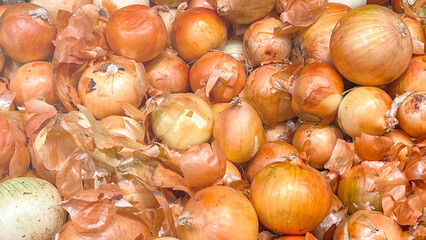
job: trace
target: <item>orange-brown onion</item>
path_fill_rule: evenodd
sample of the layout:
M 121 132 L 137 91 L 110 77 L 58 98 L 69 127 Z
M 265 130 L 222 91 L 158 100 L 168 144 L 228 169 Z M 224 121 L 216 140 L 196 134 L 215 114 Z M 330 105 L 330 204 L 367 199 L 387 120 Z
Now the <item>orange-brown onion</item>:
M 258 230 L 258 221 L 256 213 L 250 201 L 240 192 L 229 187 L 221 186 L 212 186 L 201 190 L 194 195 L 188 202 L 183 209 L 177 221 L 177 235 L 180 240 L 190 240 L 194 239 L 215 240 L 219 239 L 228 240 L 238 240 L 242 239 L 253 240 L 257 240 Z
M 171 42 L 173 47 L 185 61 L 190 62 L 199 58 L 208 52 L 212 49 L 217 49 L 224 45 L 227 39 L 227 28 L 225 23 L 217 13 L 210 9 L 201 7 L 195 7 L 197 8 L 192 8 L 180 14 L 174 23 L 171 34 Z
M 407 96 L 398 109 L 396 117 L 402 130 L 408 134 L 412 137 L 417 138 L 417 137 L 426 136 L 426 92 L 415 92 Z
M 386 92 L 376 87 L 370 87 L 363 86 L 354 89 L 345 96 L 341 102 L 338 109 L 338 116 L 337 121 L 340 127 L 345 133 L 354 138 L 356 137 L 360 137 L 362 133 L 373 135 L 383 135 L 389 126 L 386 118 L 386 114 L 391 108 L 392 100 Z
M 411 158 L 408 154 L 410 149 L 414 144 L 410 136 L 403 131 L 399 129 L 395 129 L 385 134 L 384 136 L 389 138 L 394 141 L 394 145 L 401 143 L 405 145 L 406 147 L 399 152 L 397 156 L 399 161 L 403 162 L 407 164 Z
M 156 137 L 162 140 L 169 147 L 181 149 L 187 149 L 193 145 L 205 143 L 211 138 L 214 120 L 213 117 L 213 113 L 210 106 L 201 98 L 191 93 L 178 93 L 167 96 L 155 110 L 151 114 L 152 129 Z
M 380 85 L 390 83 L 401 75 L 406 69 L 410 61 L 412 55 L 413 49 L 411 37 L 407 26 L 397 14 L 384 7 L 376 5 L 366 5 L 354 9 L 350 11 L 341 18 L 333 30 L 330 42 L 330 50 L 333 63 L 342 75 L 349 80 L 357 84 L 364 85 Z
M 280 29 L 284 27 L 283 23 L 278 19 L 271 17 L 254 22 L 250 26 L 244 34 L 243 42 L 245 51 L 247 52 L 247 62 L 250 66 L 255 67 L 265 64 L 276 62 L 283 62 L 290 55 L 292 48 L 292 39 L 291 34 L 283 34 L 275 33 L 276 28 Z
M 409 30 L 412 39 L 413 45 L 413 54 L 419 54 L 417 55 L 424 54 L 425 52 L 425 44 L 426 40 L 425 39 L 425 35 L 422 24 L 416 19 L 408 16 L 403 16 L 402 19 L 407 26 Z
M 277 142 L 266 143 L 262 145 L 260 149 L 256 155 L 251 159 L 246 169 L 246 174 L 251 183 L 253 181 L 257 173 L 264 167 L 269 164 L 276 162 L 285 161 L 291 159 L 295 155 L 299 153 L 299 152 L 295 147 L 288 143 L 284 142 L 277 141 Z
M 125 136 L 134 141 L 144 142 L 143 138 L 145 130 L 144 129 L 139 122 L 129 117 L 113 115 L 111 115 L 100 120 L 100 124 L 105 127 L 111 132 L 117 134 Z
M 332 193 L 329 185 L 324 177 L 315 169 L 307 165 L 288 162 L 276 162 L 268 165 L 258 172 L 251 186 L 251 198 L 261 223 L 270 230 L 281 233 L 290 234 L 302 234 L 312 230 L 323 220 L 329 211 L 331 204 Z
M 401 239 L 402 232 L 400 228 L 397 223 L 393 221 L 390 217 L 385 216 L 380 212 L 364 210 L 360 210 L 351 216 L 341 223 L 339 225 L 335 232 L 333 239 L 335 240 L 356 239 L 363 239 L 386 240 L 397 240 Z
M 234 163 L 242 163 L 248 161 L 257 153 L 261 146 L 266 140 L 261 120 L 254 109 L 247 103 L 236 98 L 224 111 L 219 114 L 214 124 L 213 131 L 213 138 L 224 148 L 226 159 Z
M 276 0 L 229 0 L 209 0 L 209 1 L 217 11 L 220 15 L 232 23 L 237 24 L 250 24 L 257 20 L 262 18 L 268 15 L 273 9 L 275 5 Z
M 289 142 L 292 140 L 293 136 L 294 133 L 299 126 L 300 122 L 295 123 L 291 120 L 290 120 L 283 123 L 280 123 L 273 127 L 264 126 L 265 130 L 265 133 L 267 142 L 281 141 L 285 142 Z
M 394 98 L 398 95 L 402 95 L 404 93 L 408 91 L 417 91 L 422 92 L 426 91 L 426 55 L 422 55 L 420 56 L 416 56 L 412 58 L 410 64 L 407 69 L 399 78 L 388 85 L 388 92 L 391 97 Z
M 136 60 L 138 62 L 145 62 L 151 60 L 161 53 L 166 44 L 167 38 L 167 31 L 164 22 L 154 9 L 144 5 L 130 5 L 116 11 L 109 20 L 105 32 L 106 37 L 109 45 L 113 51 L 122 56 Z
M 146 94 L 148 83 L 147 76 L 142 64 L 138 65 L 131 61 L 122 57 L 115 56 L 111 59 L 103 60 L 95 62 L 92 66 L 87 67 L 81 76 L 78 85 L 78 93 L 84 106 L 87 107 L 96 118 L 101 119 L 110 115 L 121 115 L 125 113 L 122 107 L 122 102 L 126 102 L 136 107 L 140 106 Z
M 199 7 L 202 7 L 214 10 L 213 6 L 207 1 L 209 0 L 189 0 L 191 1 L 187 1 L 189 2 L 188 9 Z
M 2 70 L 5 62 L 5 58 L 3 49 L 2 49 L 0 45 L 0 73 Z
M 149 8 L 150 2 L 149 0 L 93 0 L 92 3 L 93 4 L 104 11 L 109 17 L 113 15 L 117 10 L 130 5 L 135 5 L 135 4 L 148 6 Z
M 329 65 L 334 66 L 330 54 L 330 40 L 332 32 L 334 27 L 343 15 L 347 13 L 351 8 L 345 5 L 336 3 L 328 3 L 320 16 L 316 22 L 310 26 L 299 31 L 295 40 L 295 45 L 298 46 L 300 52 L 305 53 L 303 54 L 306 63 L 317 62 L 323 62 Z
M 15 71 L 11 79 L 10 84 L 10 90 L 16 93 L 14 101 L 17 106 L 23 106 L 24 102 L 30 101 L 33 97 L 34 98 L 48 102 L 46 103 L 53 104 L 57 102 L 57 97 L 54 89 L 53 68 L 52 63 L 43 61 L 36 61 L 25 64 Z
M 344 88 L 343 81 L 338 72 L 332 67 L 324 63 L 319 62 L 315 62 L 305 66 L 299 73 L 295 81 L 292 96 L 292 107 L 298 117 L 306 121 L 319 121 L 323 124 L 329 124 L 335 119 L 340 102 L 342 101 Z
M 246 81 L 246 73 L 242 62 L 239 61 L 230 55 L 222 52 L 209 52 L 199 58 L 191 68 L 189 78 L 192 91 L 195 92 L 203 87 L 206 87 L 206 94 L 213 103 L 222 102 L 229 102 L 240 93 L 243 88 Z
M 31 0 L 30 2 L 34 4 L 36 4 L 44 8 L 48 11 L 48 16 L 50 23 L 55 24 L 56 24 L 57 17 L 59 10 L 62 10 L 67 11 L 72 13 L 73 11 L 73 7 L 75 3 L 78 0 Z
M 169 48 L 165 48 L 161 53 L 161 54 L 151 61 L 146 63 L 145 67 L 147 74 L 148 80 L 151 86 L 157 89 L 164 91 L 170 91 L 170 93 L 182 93 L 189 92 L 190 88 L 189 79 L 189 68 L 185 61 L 178 56 L 176 51 Z
M 319 169 L 323 168 L 325 164 L 329 159 L 332 153 L 338 139 L 343 139 L 343 133 L 338 127 L 331 125 L 320 126 L 319 123 L 311 122 L 305 122 L 295 131 L 292 143 L 300 152 L 305 152 L 309 159 L 308 163 L 313 167 Z
M 216 103 L 212 105 L 212 109 L 214 118 L 216 120 L 220 113 L 228 107 L 229 103 Z
M 29 3 L 18 3 L 18 4 L 10 6 L 2 15 L 0 19 L 0 44 L 7 55 L 19 62 L 25 63 L 38 60 L 44 60 L 48 58 L 53 54 L 54 46 L 52 42 L 56 35 L 56 31 L 55 27 L 49 24 L 48 19 L 47 10 L 35 4 Z
M 289 93 L 277 87 L 281 79 L 280 76 L 283 72 L 284 68 L 279 65 L 264 65 L 254 70 L 249 76 L 242 92 L 242 98 L 250 104 L 257 112 L 263 123 L 269 126 L 275 126 L 277 123 L 294 118 L 296 116 L 291 105 L 291 97 Z
M 153 3 L 159 5 L 165 5 L 169 7 L 175 8 L 176 6 L 177 8 L 179 4 L 183 2 L 187 2 L 187 0 L 152 0 Z

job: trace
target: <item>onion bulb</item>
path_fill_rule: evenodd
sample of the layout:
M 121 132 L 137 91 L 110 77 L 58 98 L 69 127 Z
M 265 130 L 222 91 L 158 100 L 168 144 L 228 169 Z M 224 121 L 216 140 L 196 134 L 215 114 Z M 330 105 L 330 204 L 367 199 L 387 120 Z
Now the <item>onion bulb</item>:
M 190 62 L 199 58 L 212 49 L 217 49 L 223 46 L 227 39 L 227 28 L 225 23 L 216 12 L 208 8 L 197 7 L 188 10 L 179 15 L 175 22 L 174 22 L 171 34 L 171 42 L 173 47 L 185 61 Z
M 93 0 L 92 3 L 100 9 L 102 9 L 106 13 L 108 17 L 111 17 L 117 10 L 130 5 L 144 5 L 149 7 L 151 1 L 147 0 Z
M 166 44 L 167 38 L 167 31 L 164 22 L 154 9 L 144 5 L 130 5 L 116 11 L 109 20 L 105 32 L 106 37 L 109 45 L 113 51 L 120 55 L 137 61 L 138 62 L 145 62 L 151 60 L 161 53 Z
M 413 91 L 426 92 L 426 84 L 424 84 L 426 81 L 426 55 L 422 55 L 420 56 L 416 56 L 411 59 L 410 64 L 407 69 L 399 78 L 388 85 L 388 92 L 391 97 L 394 98 L 398 95 L 402 95 L 404 93 L 408 91 Z
M 228 53 L 229 54 L 233 57 L 242 62 L 244 62 L 246 58 L 246 54 L 247 55 L 244 49 L 243 42 L 240 40 L 235 40 L 237 39 L 233 40 L 228 40 L 225 44 L 221 49 L 224 53 Z
M 361 6 L 366 5 L 367 1 L 368 0 L 330 0 L 327 2 L 332 3 L 337 3 L 346 5 L 353 9 L 354 8 Z
M 314 229 L 326 216 L 331 206 L 332 194 L 330 187 L 325 178 L 315 169 L 309 166 L 288 162 L 271 163 L 259 171 L 251 185 L 251 198 L 261 223 L 270 230 L 281 233 L 290 234 L 303 234 Z
M 405 16 L 401 18 L 407 26 L 411 36 L 413 44 L 413 54 L 425 54 L 425 44 L 426 40 L 425 39 L 425 35 L 422 24 L 416 19 L 408 16 Z
M 393 142 L 394 140 L 394 145 L 401 143 L 406 146 L 406 147 L 399 152 L 397 156 L 399 161 L 403 162 L 403 163 L 407 164 L 411 158 L 410 157 L 408 153 L 409 150 L 414 144 L 410 136 L 403 131 L 399 129 L 395 129 L 385 134 L 384 136 L 390 138 Z
M 213 6 L 207 1 L 209 0 L 189 0 L 188 3 L 189 1 L 188 9 L 199 7 L 202 7 L 214 10 Z
M 216 103 L 212 105 L 212 109 L 214 118 L 216 120 L 220 113 L 228 107 L 229 103 Z
M 78 0 L 31 0 L 30 2 L 34 4 L 36 4 L 44 8 L 48 11 L 48 17 L 50 21 L 50 23 L 55 24 L 57 19 L 57 17 L 59 10 L 62 10 L 67 11 L 71 13 L 73 12 L 73 7 L 75 3 Z
M 202 239 L 206 240 L 229 239 L 237 240 L 241 239 L 256 240 L 258 233 L 258 220 L 252 204 L 242 193 L 229 187 L 221 186 L 212 186 L 198 191 L 188 202 L 183 209 L 177 221 L 177 235 L 180 240 Z
M 426 92 L 414 92 L 405 98 L 405 99 L 399 107 L 397 112 L 396 117 L 402 130 L 408 134 L 412 137 L 417 138 L 426 135 Z
M 18 3 L 18 4 L 10 6 L 3 14 L 0 19 L 0 44 L 7 55 L 19 62 L 25 63 L 38 60 L 44 60 L 48 58 L 53 54 L 54 48 L 52 41 L 56 38 L 56 28 L 48 23 L 48 14 L 47 10 L 37 5 L 30 3 Z
M 354 83 L 362 85 L 380 85 L 390 83 L 401 75 L 406 69 L 410 61 L 413 50 L 411 36 L 407 26 L 398 15 L 389 9 L 378 5 L 365 5 L 352 10 L 343 16 L 335 27 L 332 34 L 330 42 L 330 48 L 332 60 L 336 67 L 343 76 Z
M 220 15 L 232 23 L 237 24 L 250 24 L 257 20 L 262 18 L 268 15 L 273 9 L 275 5 L 276 0 L 229 0 L 209 0 L 209 1 L 217 11 Z
M 389 127 L 387 121 L 386 114 L 391 108 L 392 100 L 386 92 L 376 87 L 358 87 L 349 92 L 343 99 L 338 109 L 338 117 L 337 121 L 340 127 L 345 133 L 354 138 L 356 137 L 360 137 L 362 133 L 379 136 L 384 134 Z
M 156 137 L 162 140 L 169 147 L 181 149 L 187 149 L 193 145 L 208 142 L 212 134 L 213 124 L 213 113 L 210 106 L 203 100 L 199 97 L 191 93 L 178 93 L 167 96 L 155 110 L 151 114 L 152 129 Z
M 234 163 L 242 163 L 248 161 L 257 153 L 261 146 L 265 141 L 265 136 L 261 120 L 254 109 L 247 103 L 238 98 L 236 98 L 224 111 L 220 113 L 215 122 L 213 132 L 214 139 L 218 141 L 225 151 L 226 159 Z

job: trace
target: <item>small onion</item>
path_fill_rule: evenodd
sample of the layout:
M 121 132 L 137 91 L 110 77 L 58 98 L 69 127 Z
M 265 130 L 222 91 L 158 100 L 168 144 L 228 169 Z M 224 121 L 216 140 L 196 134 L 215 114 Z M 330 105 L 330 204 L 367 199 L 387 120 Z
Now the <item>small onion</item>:
M 413 54 L 425 54 L 425 44 L 426 40 L 425 39 L 425 35 L 422 24 L 417 20 L 417 19 L 406 16 L 402 17 L 402 19 L 407 26 L 411 36 L 413 44 Z
M 403 149 L 399 152 L 397 156 L 399 161 L 403 162 L 407 164 L 411 158 L 408 154 L 409 149 L 414 145 L 414 142 L 412 141 L 410 136 L 403 131 L 399 129 L 395 129 L 385 134 L 384 136 L 389 138 L 394 141 L 394 145 L 401 143 L 408 147 Z
M 422 55 L 420 56 L 416 56 L 412 58 L 410 64 L 407 69 L 399 78 L 388 85 L 388 92 L 391 97 L 394 98 L 398 95 L 402 95 L 404 93 L 408 91 L 426 91 L 426 84 L 424 84 L 426 81 L 426 55 Z
M 426 135 L 426 92 L 415 92 L 406 97 L 398 109 L 396 117 L 402 130 L 411 136 L 416 138 Z
M 389 83 L 396 79 L 404 72 L 408 65 L 413 51 L 411 36 L 407 26 L 398 15 L 387 8 L 376 5 L 365 5 L 352 10 L 343 16 L 335 27 L 332 34 L 330 42 L 330 48 L 332 60 L 336 67 L 343 76 L 354 83 L 362 85 L 380 85 Z
M 149 7 L 151 1 L 147 0 L 93 0 L 92 4 L 93 4 L 104 11 L 109 17 L 113 15 L 117 10 L 127 6 L 136 4 L 140 5 L 144 5 Z
M 262 18 L 268 15 L 273 9 L 275 5 L 276 0 L 229 0 L 209 0 L 209 1 L 217 11 L 220 15 L 232 23 L 237 24 L 250 24 L 257 20 Z
M 346 5 L 353 9 L 354 8 L 361 6 L 366 5 L 367 1 L 368 0 L 330 0 L 327 2 L 332 3 L 337 3 Z
M 186 61 L 189 62 L 197 59 L 212 49 L 216 49 L 222 47 L 225 43 L 227 39 L 227 28 L 225 23 L 216 12 L 210 9 L 199 7 L 188 10 L 179 15 L 173 25 L 171 40 L 173 48 L 178 51 L 179 55 Z
M 248 64 L 254 67 L 269 63 L 278 62 L 283 62 L 290 55 L 292 48 L 292 39 L 291 34 L 284 34 L 284 35 L 275 33 L 276 28 L 280 29 L 284 27 L 283 23 L 278 19 L 270 17 L 257 21 L 250 25 L 250 26 L 244 34 L 243 42 L 245 50 L 247 53 L 247 60 Z
M 36 4 L 44 8 L 48 11 L 48 17 L 51 23 L 55 24 L 57 19 L 57 17 L 59 10 L 62 10 L 67 11 L 72 13 L 73 11 L 73 7 L 75 3 L 78 0 L 31 0 L 30 2 L 34 4 Z
M 199 7 L 202 7 L 214 10 L 213 6 L 207 1 L 209 0 L 189 0 L 191 1 L 187 1 L 189 2 L 188 9 Z
M 229 54 L 233 57 L 242 62 L 246 59 L 246 53 L 244 49 L 243 42 L 240 40 L 228 40 L 225 44 L 221 49 L 224 52 Z

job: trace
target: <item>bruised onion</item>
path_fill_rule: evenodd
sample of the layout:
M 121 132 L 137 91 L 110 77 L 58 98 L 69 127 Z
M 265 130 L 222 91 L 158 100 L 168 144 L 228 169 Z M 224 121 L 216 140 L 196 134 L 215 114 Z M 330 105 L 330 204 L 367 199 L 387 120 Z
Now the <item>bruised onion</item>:
M 237 24 L 250 24 L 257 20 L 262 18 L 269 14 L 273 9 L 275 5 L 276 0 L 248 0 L 209 0 L 209 1 L 217 11 L 220 15 L 232 23 Z
M 425 38 L 425 34 L 421 23 L 416 19 L 408 16 L 405 16 L 401 18 L 407 26 L 411 36 L 413 44 L 413 54 L 425 54 L 425 42 L 426 42 Z
M 341 18 L 335 27 L 331 36 L 330 45 L 331 57 L 336 67 L 343 76 L 354 83 L 362 85 L 380 85 L 389 83 L 396 79 L 404 72 L 408 65 L 413 51 L 411 36 L 407 26 L 398 15 L 387 8 L 376 5 L 367 5 L 356 8 L 350 11 Z
M 149 6 L 151 1 L 147 0 L 93 0 L 92 4 L 93 4 L 104 11 L 109 17 L 113 15 L 117 10 L 130 5 L 136 5 L 134 4 Z
M 407 96 L 398 109 L 396 117 L 402 130 L 411 136 L 416 138 L 426 135 L 426 92 L 415 92 Z
M 413 91 L 426 92 L 426 84 L 424 84 L 426 81 L 426 55 L 422 55 L 420 56 L 416 56 L 412 58 L 410 64 L 406 70 L 399 78 L 388 85 L 388 91 L 389 95 L 393 98 L 397 95 L 401 95 L 408 91 Z

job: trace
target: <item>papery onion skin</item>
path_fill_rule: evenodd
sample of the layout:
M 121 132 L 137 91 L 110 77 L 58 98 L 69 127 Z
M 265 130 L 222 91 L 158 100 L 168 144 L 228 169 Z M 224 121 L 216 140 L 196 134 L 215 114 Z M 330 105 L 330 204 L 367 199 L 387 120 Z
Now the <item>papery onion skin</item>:
M 3 77 L 9 80 L 12 78 L 14 72 L 20 67 L 25 64 L 23 64 L 16 61 L 15 61 L 8 56 L 3 52 L 5 55 L 5 59 L 3 69 L 1 73 L 1 77 Z
M 167 37 L 167 31 L 164 22 L 158 14 L 152 9 L 144 5 L 131 5 L 117 10 L 109 20 L 106 28 L 105 33 L 109 46 L 118 54 L 122 56 L 136 60 L 138 62 L 145 62 L 151 60 L 161 53 L 166 45 Z
M 426 92 L 415 92 L 407 97 L 402 103 L 397 112 L 396 117 L 402 130 L 411 136 L 415 138 L 420 137 L 426 135 Z
M 286 162 L 279 162 L 270 164 L 263 168 L 256 176 L 251 186 L 251 198 L 261 223 L 270 230 L 281 233 L 290 234 L 302 234 L 312 230 L 326 217 L 331 205 L 331 190 L 329 185 L 323 176 L 316 170 L 310 166 Z
M 60 9 L 61 10 L 67 11 L 72 13 L 73 11 L 73 7 L 75 3 L 78 0 L 31 0 L 30 2 L 34 4 L 36 4 L 44 8 L 48 11 L 48 15 L 50 23 L 55 24 L 57 19 L 57 15 Z
M 299 127 L 300 123 L 294 123 L 294 122 L 290 120 L 283 123 L 279 123 L 274 127 L 265 127 L 265 133 L 267 142 L 282 141 L 286 142 L 290 142 L 292 140 L 294 132 L 295 132 L 298 127 Z
M 386 92 L 376 87 L 364 87 L 355 88 L 344 97 L 338 109 L 338 117 L 337 121 L 340 127 L 345 133 L 354 138 L 356 137 L 360 137 L 363 132 L 367 134 L 380 136 L 384 134 L 389 126 L 385 116 L 387 112 L 391 108 L 392 100 Z
M 306 237 L 302 236 L 286 236 L 278 238 L 275 240 L 306 240 Z
M 135 120 L 129 117 L 113 115 L 112 115 L 105 118 L 101 119 L 99 123 L 113 133 L 119 134 L 127 137 L 134 141 L 138 141 L 138 140 L 142 141 L 145 139 L 139 139 L 138 132 L 143 133 L 145 132 L 144 128 Z
M 395 142 L 395 144 L 402 143 L 407 147 L 403 149 L 399 152 L 397 156 L 399 161 L 403 162 L 407 164 L 411 158 L 408 154 L 409 148 L 411 148 L 414 144 L 414 143 L 409 135 L 403 131 L 399 129 L 395 129 L 385 134 L 384 136 L 389 138 Z
M 147 0 L 93 0 L 92 3 L 100 9 L 101 9 L 106 12 L 107 16 L 112 16 L 117 10 L 130 5 L 136 5 L 134 4 L 140 5 L 144 5 L 149 7 L 151 1 Z
M 196 7 L 186 11 L 179 16 L 174 23 L 171 34 L 171 42 L 173 47 L 185 61 L 190 62 L 199 58 L 212 49 L 216 49 L 222 47 L 225 43 L 227 39 L 227 28 L 225 23 L 216 12 L 210 9 L 200 7 Z
M 209 0 L 209 1 L 217 11 L 220 15 L 229 21 L 235 24 L 250 24 L 259 19 L 269 14 L 273 9 L 275 5 L 276 0 L 248 0 Z
M 240 192 L 231 188 L 222 186 L 212 186 L 201 190 L 194 195 L 187 203 L 178 219 L 177 233 L 179 240 L 190 240 L 195 239 L 214 240 L 218 239 L 229 240 L 256 240 L 258 233 L 258 221 L 255 210 L 249 200 Z
M 416 56 L 412 58 L 408 67 L 406 70 L 399 78 L 388 85 L 388 92 L 391 97 L 394 98 L 398 95 L 402 95 L 404 93 L 408 91 L 412 91 L 425 92 L 426 90 L 426 84 L 424 84 L 426 81 L 426 55 L 422 55 L 420 56 Z
M 329 3 L 337 3 L 346 5 L 353 9 L 354 8 L 365 5 L 367 2 L 367 0 L 330 0 Z
M 376 5 L 366 5 L 357 8 L 350 11 L 341 18 L 335 27 L 332 34 L 330 42 L 330 49 L 332 60 L 336 67 L 343 76 L 354 83 L 362 85 L 380 85 L 390 83 L 401 75 L 405 70 L 409 64 L 413 49 L 411 37 L 408 28 L 401 18 L 389 9 Z
M 228 177 L 239 179 L 241 180 L 242 178 L 241 174 L 238 169 L 232 162 L 228 161 L 226 163 L 226 168 L 225 175 L 223 177 L 224 181 Z
M 167 5 L 165 6 L 171 7 L 173 8 L 178 7 L 179 4 L 183 2 L 185 2 L 188 0 L 152 0 L 152 2 L 158 5 Z
M 407 26 L 409 30 L 412 39 L 413 45 L 413 54 L 417 54 L 417 55 L 421 54 L 425 54 L 425 44 L 426 40 L 425 39 L 425 35 L 422 24 L 417 20 L 417 19 L 406 16 L 402 17 L 402 19 Z

